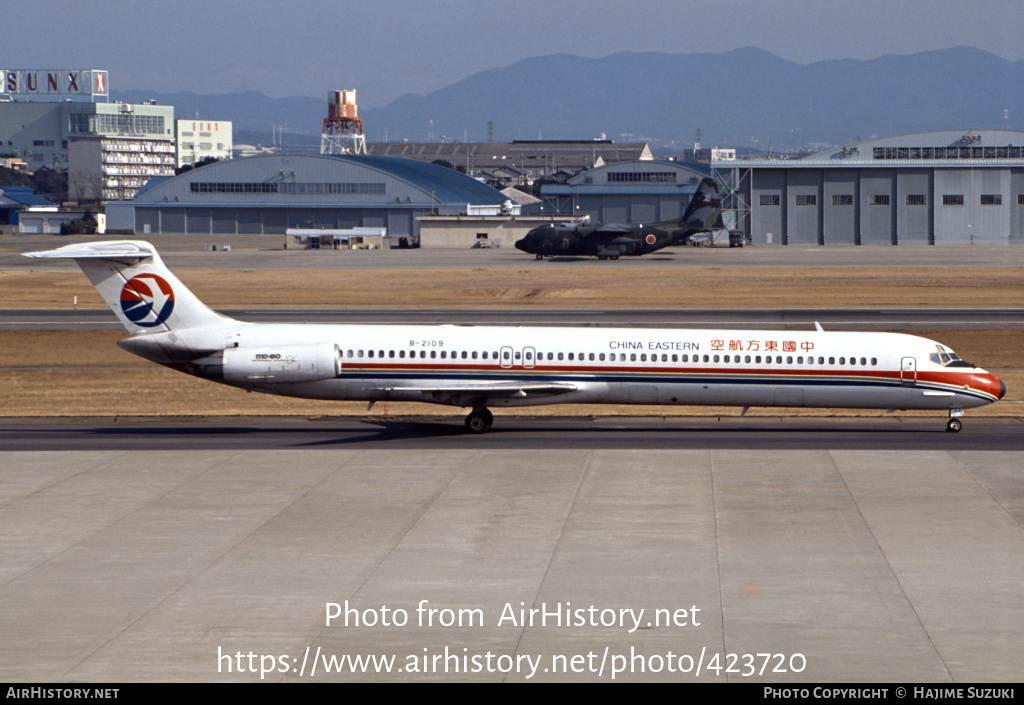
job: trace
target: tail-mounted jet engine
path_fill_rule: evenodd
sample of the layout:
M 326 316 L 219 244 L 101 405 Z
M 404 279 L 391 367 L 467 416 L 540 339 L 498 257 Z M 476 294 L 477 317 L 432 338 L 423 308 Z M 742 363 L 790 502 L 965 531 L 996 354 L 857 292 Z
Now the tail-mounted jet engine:
M 313 343 L 309 344 L 271 345 L 227 348 L 222 352 L 224 381 L 239 383 L 263 383 L 270 384 L 312 382 L 337 377 L 341 372 L 341 352 L 337 344 L 326 343 Z

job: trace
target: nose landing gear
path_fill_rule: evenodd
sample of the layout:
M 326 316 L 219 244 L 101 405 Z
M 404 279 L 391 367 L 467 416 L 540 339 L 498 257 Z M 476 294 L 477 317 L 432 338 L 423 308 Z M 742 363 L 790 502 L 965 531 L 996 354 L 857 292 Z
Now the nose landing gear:
M 950 409 L 950 418 L 947 424 L 946 432 L 957 433 L 962 429 L 962 423 L 958 417 L 963 414 L 963 409 Z

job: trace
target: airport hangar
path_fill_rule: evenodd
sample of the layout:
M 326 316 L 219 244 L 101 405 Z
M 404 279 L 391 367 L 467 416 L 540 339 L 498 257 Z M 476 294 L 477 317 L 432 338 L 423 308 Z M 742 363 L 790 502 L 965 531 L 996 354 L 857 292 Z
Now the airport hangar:
M 744 231 L 747 240 L 757 245 L 864 245 L 1024 243 L 1024 131 L 996 130 L 931 131 L 865 141 L 794 160 L 724 160 L 711 162 L 715 175 L 736 196 L 725 203 L 735 219 L 729 225 Z
M 359 155 L 264 155 L 217 162 L 174 177 L 153 178 L 130 200 L 107 203 L 107 233 L 135 234 L 284 235 L 288 229 L 344 230 L 354 228 L 386 228 L 389 241 L 396 246 L 402 238 L 419 238 L 419 218 L 426 216 L 457 216 L 468 212 L 516 215 L 520 207 L 510 203 L 502 193 L 474 179 L 444 167 L 410 159 Z
M 519 186 L 541 179 L 559 179 L 562 174 L 567 178 L 582 171 L 609 163 L 655 159 L 647 143 L 619 143 L 605 139 L 589 140 L 522 140 L 505 143 L 430 142 L 424 143 L 367 143 L 368 154 L 379 156 L 395 156 L 430 162 L 443 160 L 475 177 L 481 176 Z
M 710 165 L 694 162 L 643 159 L 610 163 L 578 173 L 564 184 L 545 184 L 541 186 L 542 211 L 545 215 L 556 218 L 589 216 L 590 223 L 618 223 L 641 224 L 678 220 L 690 202 L 701 180 L 712 176 Z

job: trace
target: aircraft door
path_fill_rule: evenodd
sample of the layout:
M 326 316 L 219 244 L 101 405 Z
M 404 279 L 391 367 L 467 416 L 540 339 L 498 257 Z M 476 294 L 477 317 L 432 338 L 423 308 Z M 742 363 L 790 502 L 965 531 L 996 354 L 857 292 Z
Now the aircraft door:
M 536 354 L 534 347 L 525 347 L 523 350 L 523 367 L 529 369 L 534 367 Z
M 903 357 L 901 361 L 901 384 L 905 386 L 914 386 L 916 383 L 917 374 L 916 363 L 916 358 L 912 357 Z
M 513 365 L 513 361 L 512 348 L 509 346 L 505 346 L 500 348 L 500 364 L 502 368 L 511 368 Z

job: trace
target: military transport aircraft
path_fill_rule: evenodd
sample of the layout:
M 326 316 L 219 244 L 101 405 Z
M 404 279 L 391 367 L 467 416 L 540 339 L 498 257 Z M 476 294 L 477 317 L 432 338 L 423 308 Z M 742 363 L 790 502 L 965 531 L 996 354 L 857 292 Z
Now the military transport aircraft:
M 617 259 L 621 256 L 642 256 L 669 246 L 686 244 L 692 234 L 717 230 L 725 228 L 721 217 L 721 202 L 717 195 L 717 186 L 713 179 L 705 178 L 700 183 L 691 201 L 680 219 L 651 224 L 607 224 L 585 225 L 551 223 L 537 227 L 515 243 L 516 248 L 542 259 L 546 256 L 596 256 L 600 259 Z
M 823 407 L 944 410 L 949 412 L 948 431 L 960 431 L 962 409 L 990 404 L 1005 396 L 1005 386 L 996 376 L 965 362 L 940 343 L 906 334 L 825 332 L 816 323 L 814 331 L 419 325 L 320 325 L 241 322 L 210 310 L 167 269 L 153 246 L 144 241 L 112 241 L 69 245 L 50 251 L 27 253 L 28 258 L 74 258 L 130 333 L 118 346 L 147 359 L 210 380 L 254 391 L 323 400 L 418 401 L 472 408 L 464 423 L 471 433 L 487 432 L 494 420 L 488 407 L 578 403 Z

